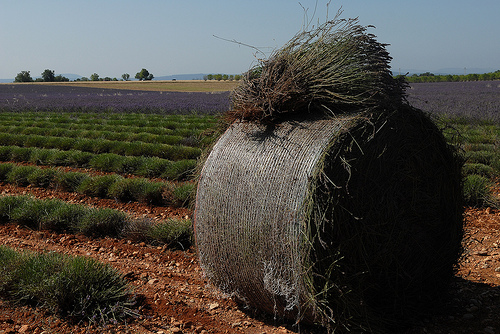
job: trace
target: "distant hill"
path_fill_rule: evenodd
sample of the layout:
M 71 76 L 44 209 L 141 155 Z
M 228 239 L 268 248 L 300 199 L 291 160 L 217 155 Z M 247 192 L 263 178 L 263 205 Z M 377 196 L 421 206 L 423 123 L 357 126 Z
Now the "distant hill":
M 75 81 L 74 80 L 82 78 L 82 76 L 78 74 L 64 73 L 66 74 L 61 74 L 62 76 L 67 78 L 71 81 Z M 56 73 L 56 75 L 60 75 L 58 74 Z
M 152 80 L 171 80 L 175 79 L 176 80 L 203 80 L 203 77 L 207 74 L 199 73 L 197 74 L 182 74 L 163 76 L 156 77 Z
M 408 73 L 408 75 L 416 74 L 420 74 L 428 72 L 432 73 L 436 75 L 446 75 L 450 74 L 453 75 L 476 74 L 490 73 L 500 69 L 500 68 L 494 69 L 496 68 L 444 68 L 432 70 L 407 69 L 401 68 L 402 69 L 393 68 L 392 67 L 392 71 L 394 75 L 400 74 L 404 75 Z

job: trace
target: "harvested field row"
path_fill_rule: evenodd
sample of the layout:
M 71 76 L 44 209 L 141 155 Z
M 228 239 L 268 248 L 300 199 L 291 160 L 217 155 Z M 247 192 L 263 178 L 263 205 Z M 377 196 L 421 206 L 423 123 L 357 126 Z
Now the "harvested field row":
M 59 189 L 70 192 L 75 192 L 89 196 L 114 199 L 123 202 L 129 202 L 134 201 L 154 205 L 159 205 L 163 206 L 167 205 L 180 206 L 188 205 L 194 188 L 193 183 L 177 183 L 161 181 L 153 181 L 143 178 L 125 178 L 115 174 L 111 174 L 99 176 L 91 176 L 86 173 L 78 172 L 67 172 L 59 168 L 42 168 L 34 166 L 24 165 L 20 165 L 9 163 L 0 163 L 0 182 L 5 182 L 19 186 L 29 186 L 53 189 Z
M 69 127 L 94 126 L 99 127 L 104 126 L 117 127 L 126 126 L 124 127 L 147 128 L 149 127 L 158 128 L 164 127 L 168 129 L 206 127 L 206 124 L 214 124 L 214 117 L 210 115 L 198 115 L 194 114 L 188 115 L 172 115 L 150 114 L 134 114 L 112 113 L 107 112 L 99 113 L 73 113 L 61 111 L 62 112 L 30 112 L 29 109 L 20 112 L 0 112 L 0 123 L 10 125 L 33 126 L 31 125 L 42 124 L 48 127 L 56 125 L 60 127 Z M 88 124 L 91 120 L 92 124 Z
M 10 146 L 33 147 L 50 149 L 71 150 L 79 150 L 84 152 L 97 153 L 111 153 L 128 156 L 140 156 L 157 157 L 174 161 L 186 159 L 195 159 L 201 155 L 201 149 L 195 147 L 176 145 L 136 142 L 129 142 L 113 140 L 99 139 L 92 139 L 68 137 L 62 137 L 35 135 L 29 135 L 2 133 L 0 136 L 0 146 Z
M 77 82 L 53 83 L 42 83 L 47 85 L 62 86 L 71 86 L 97 88 L 110 89 L 133 90 L 156 91 L 198 92 L 206 92 L 229 91 L 233 90 L 238 85 L 238 81 L 220 81 L 212 80 L 208 81 L 202 80 L 176 80 L 174 81 L 158 80 L 152 81 L 114 81 L 104 82 L 100 81 L 94 82 L 90 81 L 84 82 L 83 81 Z
M 177 135 L 156 135 L 143 132 L 137 133 L 129 131 L 114 132 L 108 131 L 83 130 L 77 129 L 72 130 L 60 128 L 48 128 L 32 126 L 33 127 L 15 126 L 0 126 L 0 132 L 5 134 L 6 133 L 28 135 L 42 135 L 65 138 L 64 137 L 92 139 L 100 139 L 116 141 L 120 141 L 154 143 L 185 146 L 198 147 L 200 144 L 196 136 L 200 135 L 201 131 L 195 132 L 188 137 L 185 137 Z
M 39 165 L 56 166 L 69 166 L 79 168 L 91 168 L 106 172 L 113 172 L 121 174 L 129 174 L 151 178 L 161 178 L 169 180 L 185 180 L 191 178 L 194 169 L 196 165 L 196 160 L 190 159 L 185 159 L 177 161 L 172 161 L 156 157 L 132 156 L 126 156 L 109 153 L 94 154 L 77 150 L 70 150 L 48 149 L 33 147 L 5 146 L 0 146 L 0 161 L 7 162 L 28 162 Z

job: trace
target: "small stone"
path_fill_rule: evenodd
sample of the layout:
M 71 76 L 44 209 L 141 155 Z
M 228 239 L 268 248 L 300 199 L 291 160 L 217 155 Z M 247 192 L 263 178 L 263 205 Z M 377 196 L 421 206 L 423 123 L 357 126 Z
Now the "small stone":
M 198 334 L 205 330 L 203 326 L 201 325 L 199 326 L 197 326 L 194 331 L 194 332 Z
M 29 325 L 23 325 L 19 328 L 18 333 L 25 333 L 29 331 Z
M 149 285 L 151 285 L 155 284 L 159 282 L 159 279 L 155 278 L 154 279 L 150 279 L 148 282 Z
M 182 327 L 183 323 L 180 321 L 176 321 L 178 320 L 174 321 L 170 324 L 174 327 L 180 327 L 178 328 Z
M 241 327 L 242 325 L 242 323 L 240 322 L 234 322 L 232 325 L 232 327 Z
M 182 333 L 182 330 L 178 327 L 172 327 L 171 329 L 170 327 L 170 332 L 173 333 Z
M 498 268 L 495 268 L 495 272 L 500 272 L 500 267 L 496 267 Z
M 470 313 L 467 313 L 463 315 L 463 319 L 468 320 L 472 320 L 474 317 L 474 315 Z
M 209 310 L 213 310 L 219 307 L 219 304 L 217 303 L 211 303 L 213 304 L 209 304 Z

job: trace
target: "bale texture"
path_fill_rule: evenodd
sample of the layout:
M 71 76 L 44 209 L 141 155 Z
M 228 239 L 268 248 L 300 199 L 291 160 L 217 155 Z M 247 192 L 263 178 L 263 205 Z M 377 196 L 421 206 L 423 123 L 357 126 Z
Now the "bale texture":
M 420 111 L 403 105 L 397 111 L 357 112 L 333 116 L 282 122 L 273 126 L 252 122 L 234 122 L 221 137 L 206 160 L 199 179 L 195 209 L 195 237 L 201 265 L 208 280 L 221 290 L 246 304 L 267 312 L 299 321 L 320 323 L 331 329 L 384 331 L 387 326 L 400 325 L 417 316 L 443 293 L 452 276 L 461 251 L 463 228 L 462 219 L 460 163 L 433 122 Z

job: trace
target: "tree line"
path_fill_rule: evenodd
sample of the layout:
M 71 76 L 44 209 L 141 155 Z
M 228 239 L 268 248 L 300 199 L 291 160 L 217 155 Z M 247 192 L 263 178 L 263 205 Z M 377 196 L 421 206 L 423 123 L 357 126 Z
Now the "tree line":
M 479 81 L 500 80 L 500 70 L 493 72 L 478 74 L 450 75 L 452 74 L 444 75 L 436 75 L 432 73 L 427 72 L 420 74 L 414 74 L 410 76 L 406 76 L 400 75 L 396 76 L 396 78 L 400 77 L 404 77 L 408 83 L 433 82 L 450 82 L 473 81 Z
M 405 75 L 397 75 L 396 78 L 404 78 L 408 83 L 431 82 L 447 82 L 476 81 L 500 80 L 500 70 L 496 70 L 498 71 L 480 74 L 449 75 L 438 75 L 428 72 L 417 74 L 413 74 L 409 76 Z M 29 71 L 22 71 L 15 77 L 14 82 L 66 82 L 70 81 L 68 78 L 61 75 L 55 75 L 55 71 L 47 69 L 41 73 L 41 77 L 34 80 L 31 76 Z M 225 81 L 241 80 L 242 75 L 213 74 L 209 74 L 202 77 L 206 81 L 208 80 Z M 87 77 L 77 78 L 75 81 L 119 81 L 118 79 L 107 77 L 102 78 L 96 72 Z M 142 81 L 152 80 L 155 76 L 143 67 L 135 76 L 135 79 Z M 130 79 L 130 74 L 124 73 L 121 77 L 120 81 L 129 81 Z
M 66 82 L 70 81 L 68 78 L 61 75 L 55 75 L 55 71 L 47 69 L 41 74 L 41 78 L 37 78 L 35 81 L 32 77 L 31 78 L 30 71 L 22 71 L 16 75 L 14 82 Z
M 22 71 L 17 74 L 13 82 L 66 82 L 70 81 L 68 78 L 61 75 L 56 76 L 54 70 L 46 69 L 41 73 L 41 77 L 34 80 L 31 76 L 30 71 Z M 90 74 L 90 78 L 86 77 L 79 78 L 74 81 L 119 81 L 115 78 L 106 77 L 102 78 L 96 73 Z M 146 69 L 144 67 L 141 71 L 136 73 L 135 78 L 141 81 L 146 80 L 152 80 L 155 76 Z M 130 81 L 130 74 L 124 73 L 121 80 L 124 81 Z
M 241 75 L 236 75 L 218 74 L 207 74 L 209 75 L 205 75 L 203 78 L 205 81 L 210 80 L 214 80 L 221 81 L 221 80 L 225 81 L 229 80 L 230 81 L 237 80 L 235 81 L 241 80 Z

